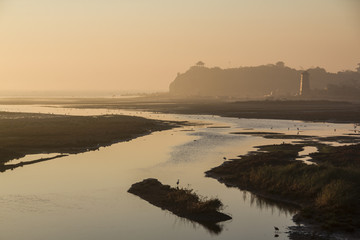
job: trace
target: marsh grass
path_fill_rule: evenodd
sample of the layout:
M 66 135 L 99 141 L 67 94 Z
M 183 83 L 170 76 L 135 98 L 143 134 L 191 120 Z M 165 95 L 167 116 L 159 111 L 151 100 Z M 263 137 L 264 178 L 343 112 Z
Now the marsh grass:
M 189 213 L 198 213 L 215 211 L 219 211 L 223 209 L 223 205 L 221 201 L 217 198 L 209 198 L 201 196 L 194 192 L 193 189 L 185 188 L 180 189 L 175 189 L 167 194 L 168 201 L 173 203 L 179 210 L 185 211 Z
M 219 229 L 219 226 L 213 224 L 220 222 L 230 220 L 231 217 L 218 211 L 223 209 L 223 204 L 218 198 L 209 198 L 203 197 L 194 192 L 193 189 L 187 188 L 173 188 L 168 185 L 164 185 L 156 179 L 150 178 L 137 183 L 133 184 L 128 191 L 129 192 L 138 196 L 152 204 L 173 213 L 178 216 L 207 225 L 205 226 L 215 232 Z
M 141 182 L 133 184 L 129 190 L 129 192 L 139 195 L 144 196 L 150 198 L 155 202 L 160 202 L 164 206 L 168 206 L 176 212 L 193 213 L 215 212 L 223 209 L 223 205 L 221 201 L 217 198 L 210 198 L 202 196 L 198 194 L 192 189 L 188 187 L 186 188 L 174 188 L 167 185 L 163 185 L 156 179 L 149 178 L 151 179 L 146 179 Z
M 360 227 L 359 210 L 360 189 L 359 185 L 360 181 L 360 169 L 357 167 L 360 161 L 359 152 L 359 145 L 340 147 L 324 147 L 319 149 L 319 153 L 315 155 L 314 159 L 318 165 L 307 165 L 301 162 L 295 161 L 298 152 L 302 147 L 298 145 L 283 144 L 279 145 L 260 146 L 260 150 L 266 150 L 266 152 L 257 152 L 244 156 L 240 159 L 228 162 L 207 172 L 207 176 L 212 176 L 229 185 L 236 186 L 241 189 L 253 191 L 266 195 L 278 198 L 278 200 L 286 200 L 294 202 L 301 206 L 297 219 L 311 219 L 321 224 L 324 228 L 331 229 L 338 228 L 336 229 L 351 231 Z

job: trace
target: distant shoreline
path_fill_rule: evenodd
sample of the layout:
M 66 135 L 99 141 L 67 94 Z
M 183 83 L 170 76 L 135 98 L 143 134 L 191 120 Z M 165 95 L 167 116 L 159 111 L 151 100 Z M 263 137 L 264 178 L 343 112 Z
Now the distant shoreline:
M 45 98 L 41 99 L 17 98 L 11 99 L 0 99 L 0 105 L 36 105 L 59 105 L 63 107 L 74 108 L 87 108 L 92 109 L 99 108 L 157 112 L 179 114 L 192 114 L 217 115 L 226 117 L 265 119 L 272 119 L 295 120 L 321 122 L 348 123 L 360 123 L 360 103 L 341 102 L 337 101 L 316 100 L 275 100 L 269 101 L 265 100 L 249 101 L 233 101 L 217 99 L 208 99 L 196 98 L 192 99 L 176 98 L 172 98 L 167 95 L 163 96 L 153 96 L 134 98 L 79 98 L 49 99 Z

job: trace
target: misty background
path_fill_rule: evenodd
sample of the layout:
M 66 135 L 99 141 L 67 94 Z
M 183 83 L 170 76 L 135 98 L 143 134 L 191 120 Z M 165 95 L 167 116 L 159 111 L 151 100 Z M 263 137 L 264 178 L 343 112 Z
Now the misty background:
M 320 0 L 316 1 L 304 0 L 300 1 L 276 0 L 272 1 L 262 0 L 192 0 L 173 1 L 161 0 L 111 0 L 107 1 L 93 0 L 0 0 L 0 69 L 1 91 L 89 91 L 167 91 L 178 72 L 184 73 L 199 60 L 206 62 L 208 67 L 235 68 L 243 66 L 256 66 L 283 61 L 291 68 L 302 69 L 321 67 L 332 73 L 345 70 L 355 70 L 360 60 L 360 2 L 355 0 Z

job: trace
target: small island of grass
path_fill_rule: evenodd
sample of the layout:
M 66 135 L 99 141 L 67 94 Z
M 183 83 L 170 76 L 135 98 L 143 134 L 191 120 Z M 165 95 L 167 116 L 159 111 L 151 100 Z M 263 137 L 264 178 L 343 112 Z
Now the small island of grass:
M 128 192 L 138 196 L 143 199 L 156 206 L 169 211 L 180 217 L 182 217 L 199 223 L 205 226 L 206 228 L 215 233 L 219 233 L 221 229 L 216 223 L 232 219 L 231 217 L 223 213 L 219 212 L 223 206 L 222 202 L 216 198 L 208 199 L 200 197 L 190 189 L 178 188 L 173 188 L 168 185 L 164 185 L 156 179 L 150 178 L 132 185 Z

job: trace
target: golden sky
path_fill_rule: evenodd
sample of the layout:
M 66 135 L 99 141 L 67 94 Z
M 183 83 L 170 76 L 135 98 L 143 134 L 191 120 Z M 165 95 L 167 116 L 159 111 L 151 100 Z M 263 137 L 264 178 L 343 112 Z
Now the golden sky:
M 288 67 L 305 68 L 320 66 L 332 72 L 355 68 L 360 61 L 360 1 L 356 0 L 117 0 L 0 0 L 0 90 L 167 90 L 170 82 L 175 78 L 177 73 L 186 71 L 190 66 L 201 60 L 211 67 L 216 66 L 223 68 L 267 64 L 283 60 Z

